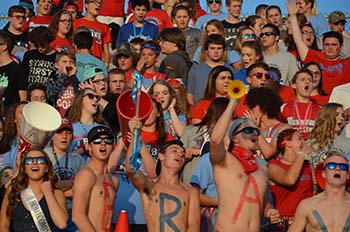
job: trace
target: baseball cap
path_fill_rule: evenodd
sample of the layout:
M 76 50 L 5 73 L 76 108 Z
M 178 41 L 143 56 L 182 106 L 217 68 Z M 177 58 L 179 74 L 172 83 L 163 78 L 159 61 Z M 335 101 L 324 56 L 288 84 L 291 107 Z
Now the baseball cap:
M 121 43 L 117 49 L 116 56 L 118 57 L 120 55 L 124 55 L 128 57 L 129 57 L 134 53 L 136 52 L 134 47 L 129 43 L 125 42 L 127 43 Z
M 159 150 L 159 152 L 163 152 L 162 153 L 166 150 L 166 148 L 172 145 L 177 145 L 181 146 L 185 151 L 184 144 L 180 141 L 182 140 L 170 140 L 172 141 L 168 141 L 162 144 Z M 156 165 L 156 175 L 159 176 L 161 169 L 161 163 L 159 159 L 158 158 Z
M 346 21 L 346 18 L 344 13 L 340 11 L 334 11 L 330 13 L 329 18 L 329 22 L 334 23 L 341 21 Z
M 84 72 L 81 82 L 83 82 L 89 79 L 93 78 L 98 75 L 101 74 L 105 76 L 105 75 L 102 69 L 98 67 L 90 67 L 88 68 L 84 71 Z
M 87 138 L 88 136 L 88 143 L 90 143 L 94 140 L 98 138 L 98 137 L 102 135 L 106 135 L 110 137 L 114 138 L 114 136 L 112 130 L 108 127 L 103 125 L 99 125 L 94 127 L 89 131 Z
M 68 118 L 64 117 L 63 119 L 62 117 L 62 121 L 61 125 L 57 131 L 64 130 L 62 129 L 67 129 L 73 131 L 73 126 L 71 120 Z

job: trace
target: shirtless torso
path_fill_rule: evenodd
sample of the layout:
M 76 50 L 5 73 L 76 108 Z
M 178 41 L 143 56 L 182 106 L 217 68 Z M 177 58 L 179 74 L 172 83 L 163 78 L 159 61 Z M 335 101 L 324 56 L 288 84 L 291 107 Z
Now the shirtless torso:
M 344 201 L 340 202 L 330 201 L 326 199 L 324 192 L 305 200 L 301 202 L 297 210 L 301 212 L 305 215 L 306 224 L 305 229 L 308 232 L 341 232 L 350 231 L 350 194 L 346 193 Z M 291 227 L 290 231 L 299 231 L 292 229 L 295 227 Z
M 246 175 L 240 162 L 229 153 L 227 153 L 224 165 L 213 165 L 214 173 L 214 179 L 218 190 L 219 208 L 217 219 L 214 231 L 218 231 L 222 232 L 227 231 L 246 231 L 248 232 L 259 231 L 260 227 L 260 221 L 262 217 L 264 198 L 268 182 L 266 167 L 261 166 L 255 171 L 247 175 Z
M 171 185 L 162 183 L 158 180 L 151 188 L 150 192 L 145 191 L 141 192 L 141 196 L 144 208 L 144 211 L 149 232 L 150 231 L 159 232 L 170 231 L 187 231 L 188 225 L 188 218 L 193 214 L 191 211 L 191 204 L 193 204 L 193 198 L 198 194 L 194 188 L 188 185 L 180 183 Z
M 73 214 L 73 220 L 81 231 L 84 231 L 85 226 L 90 226 L 89 230 L 94 229 L 91 231 L 111 231 L 111 225 L 113 217 L 113 207 L 117 188 L 118 190 L 119 184 L 118 179 L 106 171 L 96 169 L 89 163 L 77 174 L 74 185 L 73 211 L 86 209 L 87 217 L 82 220 L 74 220 L 74 211 Z M 88 219 L 88 224 L 84 219 Z

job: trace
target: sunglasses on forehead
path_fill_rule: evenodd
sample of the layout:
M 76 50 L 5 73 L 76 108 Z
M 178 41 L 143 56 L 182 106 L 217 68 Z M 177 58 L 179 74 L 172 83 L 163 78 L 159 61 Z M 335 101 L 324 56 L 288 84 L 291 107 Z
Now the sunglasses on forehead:
M 46 162 L 46 160 L 44 156 L 40 156 L 38 157 L 25 157 L 24 161 L 25 165 L 30 165 L 34 163 L 35 160 L 37 164 L 45 164 Z
M 255 131 L 257 135 L 260 135 L 260 130 L 258 128 L 252 127 L 245 127 L 240 130 L 234 133 L 234 135 L 236 135 L 240 133 L 249 134 L 253 134 Z
M 221 0 L 209 0 L 208 3 L 209 4 L 214 4 L 212 3 L 221 4 Z
M 94 144 L 100 144 L 104 141 L 107 145 L 112 145 L 114 143 L 114 139 L 112 138 L 107 137 L 103 138 L 100 137 L 95 139 L 92 141 Z
M 340 170 L 344 171 L 348 171 L 349 169 L 349 165 L 346 163 L 342 163 L 330 162 L 326 164 L 326 168 L 330 169 L 328 170 L 332 170 L 336 169 L 337 165 L 338 166 Z

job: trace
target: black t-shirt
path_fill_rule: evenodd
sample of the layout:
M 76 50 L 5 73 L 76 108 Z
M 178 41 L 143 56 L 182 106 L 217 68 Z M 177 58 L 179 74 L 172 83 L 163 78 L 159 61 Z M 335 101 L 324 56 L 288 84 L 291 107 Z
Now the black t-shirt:
M 7 108 L 20 100 L 18 91 L 21 90 L 27 90 L 28 86 L 28 82 L 26 78 L 25 79 L 24 69 L 21 64 L 19 64 L 14 61 L 12 61 L 12 62 L 4 66 L 0 67 L 0 92 L 5 91 L 3 92 L 4 104 L 5 108 Z
M 224 27 L 225 31 L 226 43 L 227 47 L 229 50 L 233 50 L 234 48 L 235 42 L 237 38 L 241 27 L 242 27 L 246 24 L 242 21 L 238 23 L 230 23 L 225 20 L 224 20 L 222 21 L 221 21 Z
M 10 36 L 14 45 L 14 47 L 12 50 L 12 54 L 15 54 L 19 52 L 23 52 L 27 47 L 28 43 L 28 32 L 23 32 L 22 34 L 18 35 L 16 35 L 12 33 L 8 30 L 8 26 L 7 28 L 4 28 L 3 31 L 7 32 Z
M 27 51 L 24 55 L 23 62 L 23 66 L 25 70 L 25 74 L 27 78 L 29 85 L 37 83 L 41 83 L 42 84 L 48 80 L 51 74 L 51 73 L 55 71 L 55 67 L 54 66 L 57 53 L 56 52 L 50 55 L 45 55 L 40 53 L 36 50 L 29 50 L 31 51 Z

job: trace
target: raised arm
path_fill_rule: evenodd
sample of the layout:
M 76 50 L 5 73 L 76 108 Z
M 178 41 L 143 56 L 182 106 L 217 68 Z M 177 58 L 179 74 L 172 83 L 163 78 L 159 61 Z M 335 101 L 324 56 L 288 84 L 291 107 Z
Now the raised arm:
M 228 105 L 226 109 L 215 125 L 211 135 L 210 144 L 210 158 L 212 162 L 213 165 L 220 164 L 224 161 L 226 156 L 226 152 L 224 144 L 224 139 L 227 132 L 227 130 L 231 121 L 234 110 L 236 107 L 237 103 L 236 99 L 232 98 L 231 97 Z
M 89 219 L 87 214 L 89 205 L 90 194 L 96 180 L 96 177 L 92 171 L 84 167 L 77 175 L 74 182 L 73 189 L 73 198 L 72 215 L 72 219 L 80 231 L 89 232 L 95 232 L 94 226 Z
M 309 49 L 302 39 L 302 35 L 298 22 L 296 14 L 297 14 L 299 8 L 295 0 L 288 0 L 287 7 L 290 19 L 291 28 L 293 36 L 294 41 L 296 45 L 299 55 L 302 61 L 304 61 L 306 57 L 309 50 Z

